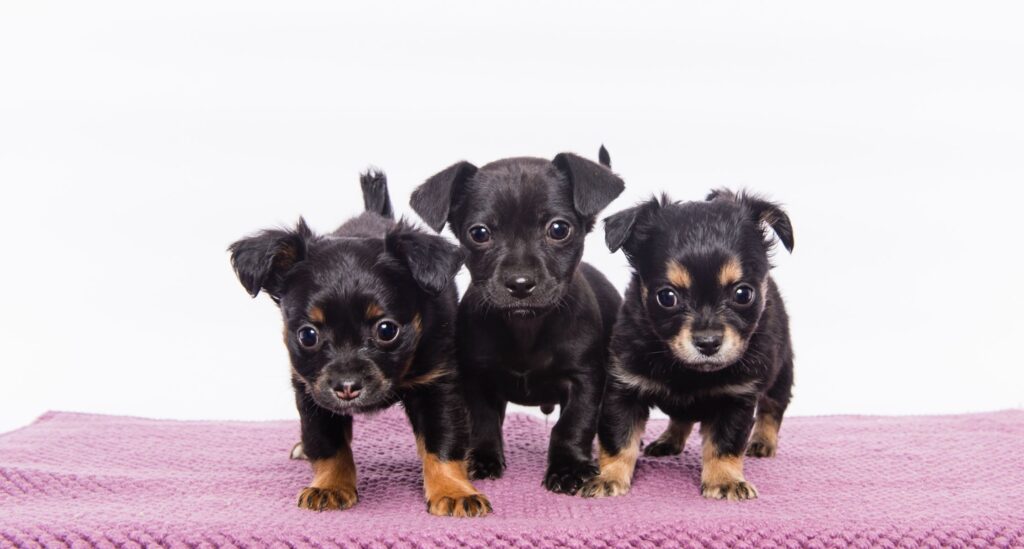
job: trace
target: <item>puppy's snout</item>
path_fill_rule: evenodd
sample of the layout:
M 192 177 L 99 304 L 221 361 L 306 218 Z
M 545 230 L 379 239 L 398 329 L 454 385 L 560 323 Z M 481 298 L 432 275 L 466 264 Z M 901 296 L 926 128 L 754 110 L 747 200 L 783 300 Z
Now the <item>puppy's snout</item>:
M 532 294 L 536 286 L 536 282 L 533 277 L 519 274 L 510 276 L 505 281 L 505 285 L 511 295 L 516 298 L 521 299 L 525 298 Z
M 706 330 L 701 330 L 694 332 L 692 339 L 694 345 L 700 353 L 706 356 L 711 356 L 717 353 L 720 349 L 722 345 L 723 337 L 722 333 L 718 331 Z
M 344 380 L 334 384 L 332 388 L 339 399 L 348 401 L 357 398 L 361 392 L 362 388 L 362 384 L 358 381 L 352 380 Z

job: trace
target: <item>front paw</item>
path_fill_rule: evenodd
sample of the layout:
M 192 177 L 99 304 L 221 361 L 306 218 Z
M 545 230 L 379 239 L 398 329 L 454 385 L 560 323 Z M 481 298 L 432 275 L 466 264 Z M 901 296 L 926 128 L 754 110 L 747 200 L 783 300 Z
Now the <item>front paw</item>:
M 573 494 L 577 493 L 584 484 L 598 476 L 599 470 L 595 465 L 589 462 L 569 462 L 549 465 L 542 484 L 548 490 L 556 493 Z
M 758 496 L 758 492 L 754 486 L 744 480 L 735 480 L 722 483 L 701 483 L 701 492 L 702 496 L 709 499 L 728 500 L 737 501 L 741 500 L 756 499 Z
M 677 455 L 682 452 L 682 446 L 669 441 L 664 441 L 659 439 L 646 446 L 643 451 L 644 455 L 650 457 L 659 457 Z
M 477 494 L 447 495 L 439 495 L 427 501 L 427 511 L 431 514 L 437 516 L 470 517 L 482 517 L 494 511 L 487 497 L 482 494 Z
M 757 438 L 753 438 L 750 442 L 746 451 L 746 455 L 753 457 L 764 458 L 770 458 L 776 456 L 777 444 L 771 441 Z
M 506 467 L 504 457 L 497 453 L 485 451 L 475 451 L 471 453 L 468 466 L 470 478 L 475 480 L 484 479 L 496 479 L 501 478 Z
M 621 480 L 613 479 L 609 479 L 598 476 L 587 481 L 580 489 L 578 493 L 581 497 L 595 498 L 621 496 L 628 493 L 630 489 L 630 484 Z
M 315 511 L 334 510 L 343 510 L 348 509 L 355 505 L 358 500 L 357 492 L 355 488 L 345 488 L 333 489 L 312 487 L 308 487 L 301 491 L 298 497 L 298 507 Z

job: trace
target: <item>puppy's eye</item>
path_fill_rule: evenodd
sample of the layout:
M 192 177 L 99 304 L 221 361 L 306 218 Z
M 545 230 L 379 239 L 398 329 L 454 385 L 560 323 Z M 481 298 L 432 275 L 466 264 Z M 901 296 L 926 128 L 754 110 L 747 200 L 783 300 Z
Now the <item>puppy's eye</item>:
M 572 226 L 567 221 L 561 220 L 555 220 L 548 225 L 547 234 L 552 240 L 565 240 L 571 233 Z
M 485 225 L 476 225 L 471 227 L 468 232 L 471 239 L 477 243 L 483 243 L 488 242 L 491 238 L 490 230 Z
M 665 308 L 668 309 L 674 308 L 678 303 L 679 299 L 677 294 L 674 290 L 667 288 L 660 290 L 657 294 L 657 300 L 660 305 Z
M 379 342 L 386 343 L 392 342 L 398 335 L 400 330 L 398 324 L 393 321 L 385 319 L 378 322 L 375 329 L 375 336 Z
M 754 301 L 755 295 L 755 291 L 753 287 L 747 284 L 740 284 L 734 288 L 732 298 L 735 303 L 739 305 L 749 305 Z
M 316 347 L 319 341 L 319 334 L 316 328 L 307 325 L 300 328 L 297 332 L 297 338 L 301 346 L 307 348 L 307 349 Z

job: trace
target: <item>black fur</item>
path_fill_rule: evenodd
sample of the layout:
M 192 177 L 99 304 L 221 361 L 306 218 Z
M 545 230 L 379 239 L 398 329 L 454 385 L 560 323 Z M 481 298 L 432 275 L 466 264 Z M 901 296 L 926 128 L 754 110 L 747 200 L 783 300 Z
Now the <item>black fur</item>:
M 467 455 L 469 431 L 464 404 L 456 379 L 454 331 L 458 297 L 452 280 L 462 263 L 462 252 L 443 238 L 394 220 L 384 174 L 373 172 L 360 178 L 367 211 L 329 234 L 317 235 L 301 219 L 294 229 L 264 231 L 230 245 L 231 260 L 240 282 L 253 297 L 263 290 L 278 303 L 284 322 L 285 342 L 290 354 L 296 402 L 301 418 L 303 451 L 312 461 L 337 455 L 352 434 L 352 415 L 382 409 L 401 401 L 417 437 L 422 439 L 426 450 L 444 460 L 463 460 Z M 396 339 L 386 343 L 376 338 L 377 324 L 386 318 L 400 326 Z M 299 342 L 298 331 L 311 326 L 318 332 L 318 344 L 308 349 Z M 344 381 L 360 386 L 357 397 L 343 399 L 338 392 Z
M 755 412 L 779 424 L 790 400 L 793 381 L 793 356 L 787 314 L 780 294 L 770 275 L 771 229 L 788 250 L 793 250 L 793 235 L 789 217 L 776 205 L 747 194 L 736 194 L 725 190 L 712 193 L 706 202 L 672 203 L 666 198 L 652 200 L 608 217 L 605 222 L 607 244 L 612 251 L 623 248 L 634 272 L 611 341 L 611 366 L 599 430 L 599 441 L 604 451 L 614 456 L 624 448 L 637 425 L 642 425 L 654 405 L 680 423 L 701 422 L 718 456 L 743 456 L 755 419 Z M 738 333 L 737 344 L 706 357 L 679 334 L 720 334 Z M 737 259 L 743 273 L 739 282 L 722 287 L 719 278 L 723 265 Z M 669 281 L 667 265 L 674 261 L 684 267 L 692 283 L 682 288 Z M 755 290 L 754 301 L 744 306 L 735 302 L 737 288 L 744 283 Z M 659 303 L 658 292 L 667 288 L 676 294 L 679 306 L 668 308 Z M 663 449 L 650 449 L 649 455 L 661 454 Z
M 565 152 L 552 161 L 536 158 L 509 158 L 479 168 L 467 162 L 459 162 L 427 180 L 412 194 L 411 205 L 429 225 L 440 231 L 446 222 L 467 252 L 467 266 L 473 279 L 460 304 L 457 329 L 459 365 L 472 423 L 470 467 L 475 478 L 498 478 L 506 469 L 501 426 L 508 402 L 541 406 L 544 411 L 559 403 L 562 411 L 551 436 L 544 486 L 555 492 L 573 493 L 597 472 L 591 452 L 606 369 L 608 338 L 621 300 L 618 293 L 600 272 L 581 262 L 585 236 L 592 229 L 597 214 L 624 190 L 624 183 L 606 167 Z M 567 239 L 557 240 L 548 232 L 555 220 L 571 226 Z M 491 239 L 483 244 L 473 240 L 469 229 L 480 226 L 488 228 Z

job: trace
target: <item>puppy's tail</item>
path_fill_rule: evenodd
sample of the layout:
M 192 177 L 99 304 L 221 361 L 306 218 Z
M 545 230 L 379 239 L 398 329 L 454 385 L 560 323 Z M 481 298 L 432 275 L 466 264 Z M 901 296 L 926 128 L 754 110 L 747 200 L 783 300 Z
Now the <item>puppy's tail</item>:
M 371 169 L 360 175 L 360 182 L 362 190 L 365 210 L 389 219 L 394 219 L 394 213 L 387 186 L 387 180 L 386 176 L 383 172 L 376 169 Z

